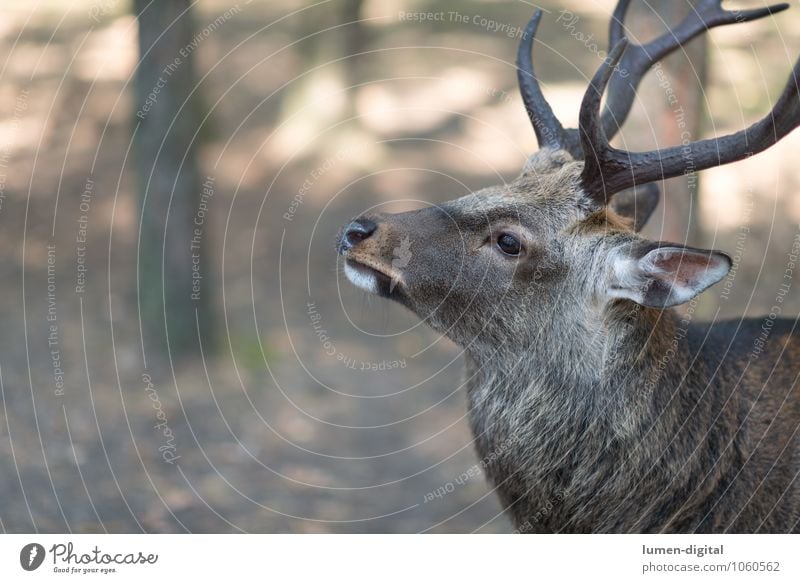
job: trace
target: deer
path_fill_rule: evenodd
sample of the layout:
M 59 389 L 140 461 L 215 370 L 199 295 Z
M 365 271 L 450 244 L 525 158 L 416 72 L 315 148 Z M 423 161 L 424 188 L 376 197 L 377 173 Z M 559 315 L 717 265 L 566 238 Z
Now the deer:
M 733 262 L 724 252 L 646 239 L 639 233 L 661 198 L 658 182 L 740 160 L 768 149 L 800 125 L 800 58 L 768 116 L 735 133 L 642 152 L 621 150 L 610 144 L 631 110 L 641 78 L 662 58 L 713 27 L 753 21 L 786 10 L 788 4 L 734 11 L 723 8 L 721 0 L 699 0 L 690 14 L 665 34 L 639 45 L 627 40 L 624 21 L 630 0 L 619 0 L 609 21 L 609 51 L 590 81 L 581 102 L 577 128 L 564 128 L 545 98 L 533 66 L 533 42 L 543 11 L 537 10 L 522 33 L 517 56 L 517 76 L 522 99 L 539 145 L 516 179 L 505 184 L 482 189 L 446 203 L 398 213 L 371 212 L 353 219 L 338 235 L 337 250 L 346 278 L 356 287 L 401 304 L 464 350 L 469 427 L 487 478 L 517 533 L 800 533 L 800 388 L 800 333 L 795 320 L 772 316 L 698 322 L 692 316 L 700 293 L 727 277 Z M 393 250 L 403 245 L 411 260 L 393 263 Z

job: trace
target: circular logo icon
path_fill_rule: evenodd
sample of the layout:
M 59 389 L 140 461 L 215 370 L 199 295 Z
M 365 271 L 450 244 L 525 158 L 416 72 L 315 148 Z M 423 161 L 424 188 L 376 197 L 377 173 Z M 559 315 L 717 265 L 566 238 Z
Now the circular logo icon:
M 33 571 L 40 567 L 45 558 L 45 550 L 43 546 L 37 543 L 29 543 L 23 547 L 20 553 L 20 563 L 23 569 L 27 571 Z

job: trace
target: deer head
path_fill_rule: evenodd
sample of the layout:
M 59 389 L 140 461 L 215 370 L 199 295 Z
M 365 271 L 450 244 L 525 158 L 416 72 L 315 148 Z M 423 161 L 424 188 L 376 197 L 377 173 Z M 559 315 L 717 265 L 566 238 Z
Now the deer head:
M 748 128 L 731 135 L 647 152 L 626 152 L 609 144 L 629 112 L 640 80 L 656 61 L 711 27 L 753 20 L 789 8 L 786 4 L 748 11 L 724 11 L 719 0 L 700 0 L 693 12 L 671 32 L 643 45 L 630 44 L 624 37 L 623 19 L 630 0 L 619 1 L 610 24 L 610 53 L 594 76 L 582 100 L 578 129 L 564 129 L 542 95 L 532 64 L 533 39 L 542 13 L 537 11 L 526 28 L 518 52 L 518 79 L 523 99 L 541 149 L 529 158 L 520 176 L 511 183 L 481 190 L 439 206 L 395 214 L 370 214 L 357 218 L 344 228 L 338 244 L 346 275 L 353 285 L 404 304 L 434 327 L 474 353 L 500 345 L 511 351 L 516 343 L 528 351 L 542 327 L 560 326 L 577 338 L 620 305 L 660 310 L 686 302 L 727 275 L 731 262 L 724 253 L 647 240 L 637 234 L 660 198 L 654 182 L 739 160 L 768 148 L 800 124 L 800 61 L 795 65 L 788 84 L 769 115 Z M 580 342 L 564 343 L 578 359 L 585 348 Z M 602 115 L 599 102 L 608 88 L 608 94 Z

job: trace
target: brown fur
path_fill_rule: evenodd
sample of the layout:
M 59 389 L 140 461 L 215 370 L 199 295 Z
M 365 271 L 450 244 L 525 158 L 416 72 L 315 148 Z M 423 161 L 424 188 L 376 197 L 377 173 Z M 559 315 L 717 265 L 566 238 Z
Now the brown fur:
M 800 343 L 790 322 L 776 321 L 757 356 L 752 355 L 761 320 L 704 325 L 683 321 L 674 311 L 608 297 L 618 257 L 640 257 L 664 244 L 648 243 L 632 231 L 633 217 L 594 207 L 578 186 L 582 163 L 570 160 L 568 153 L 544 151 L 532 157 L 522 175 L 509 185 L 486 189 L 437 207 L 393 215 L 371 215 L 378 227 L 374 234 L 345 252 L 346 259 L 381 272 L 375 292 L 399 301 L 465 348 L 467 354 L 470 417 L 479 456 L 492 460 L 486 471 L 519 531 L 532 532 L 797 532 L 800 519 L 800 440 L 800 395 L 795 381 Z M 529 249 L 522 259 L 504 257 L 491 242 L 498 228 L 520 235 Z M 410 241 L 411 261 L 403 268 L 392 267 L 393 252 L 405 238 Z M 665 296 L 644 294 L 646 304 Z

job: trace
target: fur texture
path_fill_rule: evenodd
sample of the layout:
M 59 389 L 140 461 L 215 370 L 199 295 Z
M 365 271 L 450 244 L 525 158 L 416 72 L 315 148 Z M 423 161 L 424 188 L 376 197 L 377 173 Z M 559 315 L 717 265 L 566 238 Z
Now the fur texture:
M 634 213 L 636 193 L 626 194 L 626 205 L 598 209 L 578 186 L 583 163 L 572 160 L 566 152 L 542 150 L 531 158 L 521 176 L 511 184 L 484 190 L 437 207 L 393 215 L 369 215 L 378 226 L 373 235 L 342 251 L 349 266 L 373 275 L 369 289 L 403 304 L 467 350 L 468 395 L 471 424 L 480 458 L 491 460 L 486 470 L 519 532 L 798 532 L 800 517 L 800 437 L 800 394 L 796 381 L 800 344 L 791 321 L 773 320 L 765 337 L 764 318 L 700 326 L 661 306 L 688 300 L 725 275 L 729 265 L 723 254 L 646 241 L 633 231 L 647 218 Z M 498 250 L 498 238 L 509 233 L 521 241 L 525 253 L 513 258 Z M 392 265 L 393 252 L 403 240 L 410 241 L 411 260 L 400 270 Z M 640 282 L 626 294 L 618 294 L 622 266 L 644 266 L 625 280 Z M 638 206 L 653 209 L 650 197 Z

